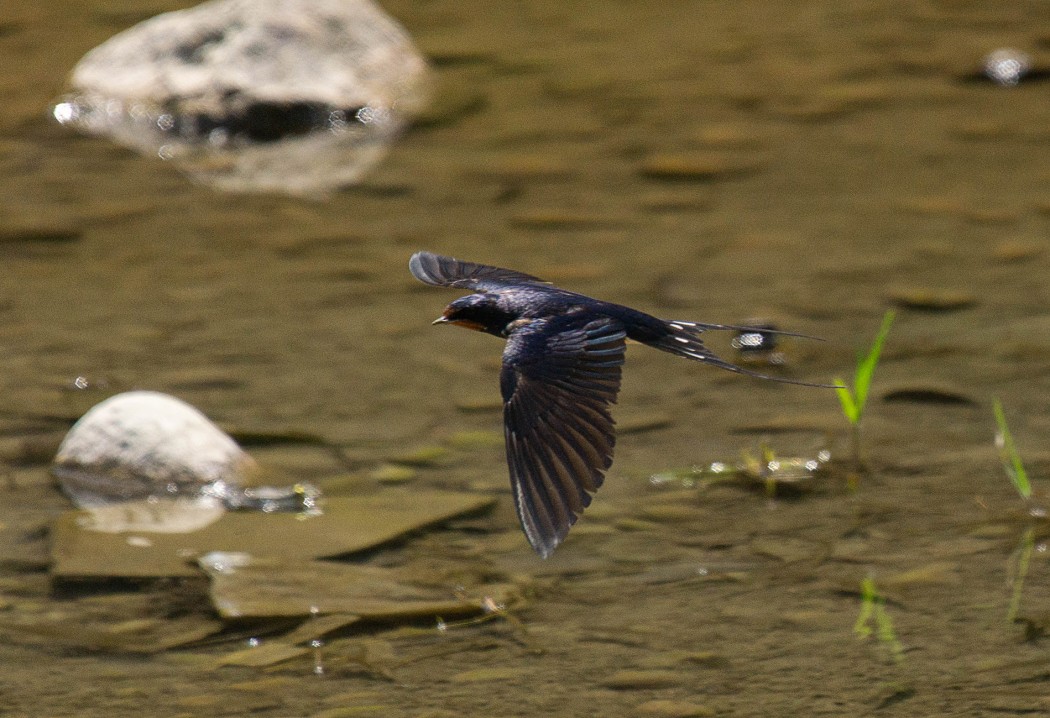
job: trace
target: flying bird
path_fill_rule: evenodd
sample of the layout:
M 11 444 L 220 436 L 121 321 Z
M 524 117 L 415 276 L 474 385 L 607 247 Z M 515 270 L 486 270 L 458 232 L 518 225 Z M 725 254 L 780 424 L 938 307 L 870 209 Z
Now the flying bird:
M 719 359 L 701 342 L 701 333 L 708 330 L 742 330 L 740 326 L 660 319 L 631 308 L 560 289 L 536 277 L 516 271 L 464 261 L 423 251 L 410 257 L 410 273 L 426 284 L 468 290 L 472 293 L 452 301 L 433 324 L 455 324 L 506 339 L 499 382 L 503 399 L 506 452 L 516 509 L 528 541 L 542 558 L 549 557 L 593 498 L 612 462 L 615 438 L 610 406 L 616 402 L 628 339 L 693 360 L 754 377 L 810 386 L 828 386 L 760 374 Z

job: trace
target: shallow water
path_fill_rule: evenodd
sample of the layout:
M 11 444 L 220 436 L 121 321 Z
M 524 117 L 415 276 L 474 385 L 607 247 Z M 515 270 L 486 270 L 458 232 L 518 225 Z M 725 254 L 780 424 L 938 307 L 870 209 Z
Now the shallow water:
M 165 165 L 48 124 L 47 107 L 78 57 L 113 33 L 179 2 L 25 3 L 0 17 L 0 251 L 1 445 L 7 476 L 0 513 L 0 606 L 5 626 L 32 618 L 36 633 L 2 628 L 0 694 L 9 715 L 404 715 L 1004 715 L 1050 712 L 1046 525 L 1029 523 L 995 456 L 991 396 L 1000 396 L 1038 491 L 1046 495 L 1050 343 L 1047 232 L 1050 227 L 1050 111 L 1044 78 L 1007 89 L 973 79 L 986 52 L 1015 45 L 1050 67 L 1045 3 L 665 2 L 387 3 L 436 64 L 437 103 L 365 184 L 323 201 L 221 195 L 190 184 Z M 69 506 L 47 476 L 49 453 L 71 421 L 104 396 L 133 387 L 177 394 L 247 441 L 247 448 L 276 474 L 315 481 L 332 494 L 372 485 L 389 460 L 435 445 L 449 451 L 421 460 L 408 486 L 499 493 L 498 509 L 368 554 L 370 562 L 418 569 L 423 581 L 449 590 L 509 579 L 525 594 L 506 617 L 440 632 L 425 622 L 410 628 L 373 625 L 332 638 L 317 652 L 266 668 L 216 666 L 244 640 L 151 653 L 87 649 L 68 622 L 143 623 L 160 632 L 210 617 L 200 584 L 53 586 L 47 575 L 47 524 Z M 408 255 L 421 248 L 515 268 L 664 316 L 722 323 L 762 317 L 827 342 L 786 342 L 790 376 L 821 381 L 847 373 L 888 307 L 899 308 L 863 427 L 871 470 L 851 492 L 841 464 L 809 494 L 776 500 L 739 485 L 658 490 L 648 480 L 655 472 L 736 458 L 765 442 L 781 455 L 847 454 L 846 429 L 832 392 L 753 381 L 632 346 L 616 415 L 623 428 L 608 481 L 565 545 L 546 563 L 531 554 L 514 520 L 498 436 L 497 340 L 428 324 L 455 294 L 424 287 L 406 273 Z M 862 578 L 874 575 L 899 644 L 855 636 Z

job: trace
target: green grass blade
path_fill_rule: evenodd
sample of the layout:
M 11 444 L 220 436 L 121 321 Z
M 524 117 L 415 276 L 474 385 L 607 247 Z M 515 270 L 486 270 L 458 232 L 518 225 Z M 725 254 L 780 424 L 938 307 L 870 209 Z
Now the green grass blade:
M 1015 553 L 1017 554 L 1016 570 L 1012 579 L 1012 593 L 1007 615 L 1007 622 L 1012 624 L 1019 615 L 1023 594 L 1024 584 L 1026 579 L 1035 545 L 1035 533 L 1034 528 L 1030 526 L 1025 532 L 1018 549 Z
M 1002 405 L 999 399 L 995 398 L 993 402 L 993 411 L 997 427 L 995 442 L 1005 471 L 1016 489 L 1023 499 L 1028 500 L 1032 493 L 1031 485 L 1012 436 L 1009 430 Z
M 859 361 L 856 371 L 854 385 L 854 394 L 858 418 L 863 412 L 875 369 L 879 361 L 885 341 L 895 317 L 895 312 L 889 309 L 884 315 L 879 331 L 870 350 L 866 356 Z
M 836 388 L 838 398 L 842 407 L 843 413 L 851 424 L 856 424 L 859 420 L 859 414 L 857 405 L 854 399 L 853 393 L 842 378 L 836 377 L 833 382 L 842 386 Z
M 873 579 L 869 577 L 862 580 L 861 587 L 861 607 L 853 628 L 854 634 L 859 638 L 867 638 L 871 636 L 873 631 L 870 625 L 873 615 L 877 594 Z

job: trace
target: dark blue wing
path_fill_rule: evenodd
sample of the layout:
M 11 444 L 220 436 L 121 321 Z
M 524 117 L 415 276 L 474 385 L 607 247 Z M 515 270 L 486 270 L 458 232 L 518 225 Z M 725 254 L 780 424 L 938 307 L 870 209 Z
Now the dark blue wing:
M 550 555 L 591 500 L 591 494 L 599 488 L 612 461 L 615 425 L 608 408 L 617 400 L 625 351 L 625 332 L 621 323 L 611 318 L 588 315 L 567 315 L 536 320 L 514 331 L 508 338 L 501 375 L 507 456 L 515 503 L 525 534 L 535 550 L 545 558 Z
M 418 279 L 426 284 L 467 289 L 475 292 L 497 290 L 511 285 L 530 284 L 547 285 L 544 281 L 530 275 L 515 271 L 465 261 L 421 251 L 416 253 L 410 258 L 409 267 L 412 274 Z

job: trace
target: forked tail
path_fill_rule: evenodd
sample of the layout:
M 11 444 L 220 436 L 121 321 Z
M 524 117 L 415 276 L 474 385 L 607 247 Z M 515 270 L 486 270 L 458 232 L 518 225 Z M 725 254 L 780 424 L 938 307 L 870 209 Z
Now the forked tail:
M 671 320 L 666 320 L 665 325 L 671 332 L 656 340 L 647 343 L 655 348 L 690 359 L 706 363 L 725 370 L 757 378 L 784 383 L 823 388 L 837 388 L 838 385 L 809 382 L 764 374 L 728 362 L 720 358 L 704 345 L 700 335 L 706 330 L 721 330 L 754 331 L 755 327 L 747 327 L 736 325 L 712 324 Z M 762 328 L 761 332 L 814 339 L 818 338 L 803 334 Z

